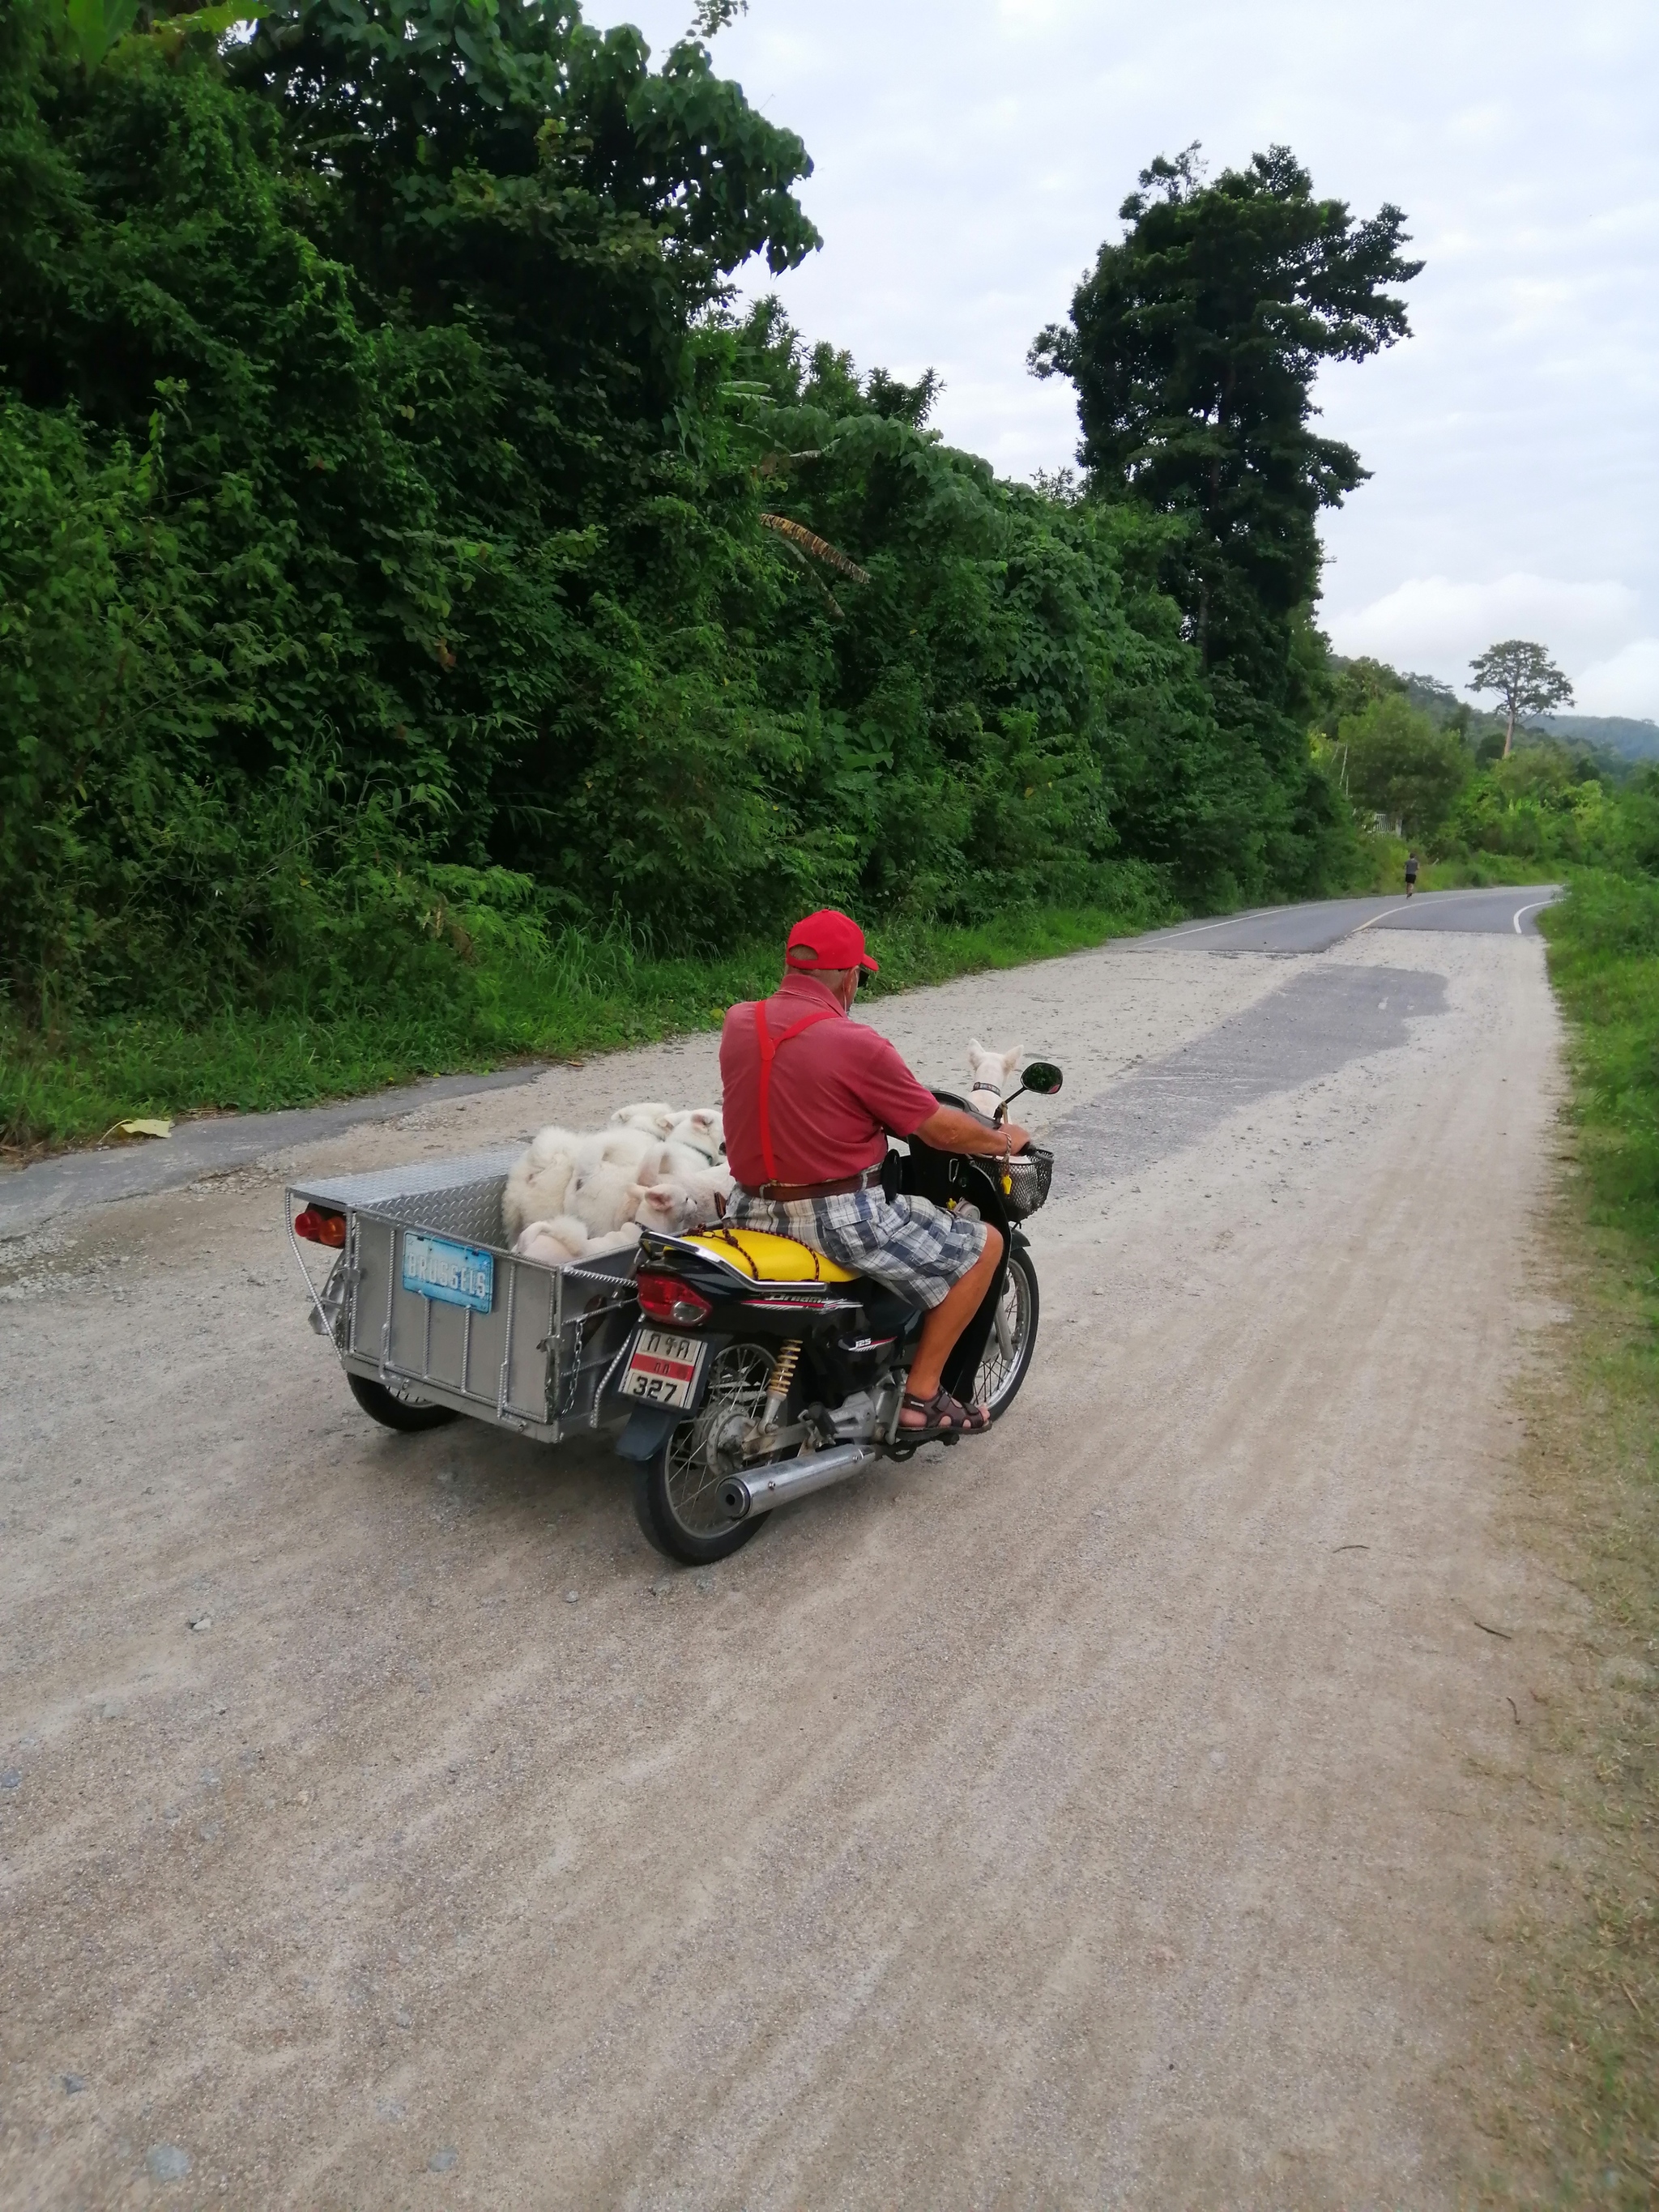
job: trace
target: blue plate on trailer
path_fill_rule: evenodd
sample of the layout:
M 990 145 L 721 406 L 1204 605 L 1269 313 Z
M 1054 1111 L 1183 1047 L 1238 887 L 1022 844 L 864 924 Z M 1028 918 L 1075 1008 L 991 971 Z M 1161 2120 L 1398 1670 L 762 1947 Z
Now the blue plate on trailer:
M 405 1231 L 403 1237 L 402 1282 L 404 1289 L 428 1298 L 487 1314 L 492 1310 L 494 1261 L 491 1252 L 439 1237 Z

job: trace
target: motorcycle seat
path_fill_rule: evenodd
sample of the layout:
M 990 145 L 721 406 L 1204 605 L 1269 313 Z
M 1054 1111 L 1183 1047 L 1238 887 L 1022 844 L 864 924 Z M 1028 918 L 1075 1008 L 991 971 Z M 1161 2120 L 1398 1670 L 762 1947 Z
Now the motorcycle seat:
M 854 1273 L 798 1240 L 769 1232 L 725 1226 L 692 1233 L 679 1240 L 733 1267 L 754 1282 L 783 1284 L 806 1282 L 845 1283 L 859 1279 Z

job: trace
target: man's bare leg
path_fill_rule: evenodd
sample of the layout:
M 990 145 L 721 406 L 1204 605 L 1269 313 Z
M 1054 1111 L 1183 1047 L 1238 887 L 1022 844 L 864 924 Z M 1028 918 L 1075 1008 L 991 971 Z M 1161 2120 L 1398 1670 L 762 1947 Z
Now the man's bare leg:
M 939 1390 L 944 1364 L 984 1297 L 1004 1251 L 1001 1231 L 988 1224 L 985 1246 L 973 1267 L 952 1286 L 944 1300 L 927 1313 L 906 1389 L 911 1395 L 928 1400 Z M 900 1417 L 900 1429 L 926 1425 L 925 1417 L 910 1408 Z

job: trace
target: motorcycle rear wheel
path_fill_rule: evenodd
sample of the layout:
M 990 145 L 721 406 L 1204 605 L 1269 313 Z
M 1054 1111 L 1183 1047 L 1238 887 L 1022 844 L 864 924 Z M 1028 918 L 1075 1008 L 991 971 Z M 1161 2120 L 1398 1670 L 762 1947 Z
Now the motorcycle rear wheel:
M 684 1565 L 708 1565 L 730 1556 L 758 1534 L 767 1516 L 757 1513 L 733 1521 L 720 1508 L 719 1492 L 730 1475 L 765 1462 L 745 1462 L 728 1442 L 764 1407 L 775 1351 L 756 1343 L 726 1345 L 714 1358 L 707 1393 L 695 1417 L 678 1424 L 653 1456 L 639 1467 L 635 1492 L 635 1513 L 642 1532 L 656 1549 Z
M 985 1406 L 993 1422 L 1005 1414 L 1022 1385 L 1033 1357 L 1039 1319 L 1039 1296 L 1036 1273 L 1028 1253 L 1016 1250 L 1010 1254 L 996 1317 L 972 1387 L 974 1399 Z

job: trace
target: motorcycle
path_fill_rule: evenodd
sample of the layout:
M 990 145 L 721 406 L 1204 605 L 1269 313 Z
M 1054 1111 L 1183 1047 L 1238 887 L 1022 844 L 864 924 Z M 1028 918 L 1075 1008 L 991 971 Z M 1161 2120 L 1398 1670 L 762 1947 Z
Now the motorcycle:
M 902 1461 L 914 1455 L 898 1416 L 924 1314 L 896 1291 L 854 1273 L 792 1238 L 724 1224 L 679 1237 L 646 1235 L 640 1243 L 635 1284 L 641 1316 L 617 1387 L 633 1407 L 617 1449 L 636 1466 L 635 1510 L 645 1536 L 667 1557 L 690 1565 L 727 1558 L 753 1538 L 774 1508 L 844 1480 L 882 1457 Z M 951 1208 L 970 1204 L 1004 1235 L 1004 1256 L 984 1299 L 946 1362 L 944 1385 L 961 1400 L 984 1403 L 994 1422 L 1007 1412 L 1030 1370 L 1039 1322 L 1038 1283 L 1023 1221 L 1048 1199 L 1053 1155 L 1033 1144 L 1008 1161 L 935 1151 L 913 1138 L 906 1150 L 889 1150 L 883 1185 Z M 1062 1085 L 1060 1069 L 1035 1061 L 986 1127 L 997 1127 L 1022 1091 L 1052 1097 Z M 956 1095 L 934 1092 L 939 1103 L 973 1111 Z

